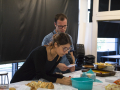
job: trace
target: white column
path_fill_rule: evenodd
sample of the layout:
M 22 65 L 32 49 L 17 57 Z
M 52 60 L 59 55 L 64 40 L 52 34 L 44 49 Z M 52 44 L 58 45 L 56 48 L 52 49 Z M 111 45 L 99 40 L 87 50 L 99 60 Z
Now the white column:
M 91 47 L 92 51 L 92 55 L 96 56 L 95 57 L 95 62 L 97 62 L 97 40 L 98 26 L 98 22 L 96 18 L 96 16 L 98 12 L 99 7 L 98 9 L 99 4 L 99 0 L 93 0 L 93 24 L 92 37 L 92 43 L 91 41 L 92 45 L 92 49 Z
M 78 36 L 78 42 L 76 43 L 80 44 L 84 44 L 85 36 L 84 38 L 85 34 L 86 26 L 87 21 L 87 17 L 88 13 L 87 15 L 88 9 L 88 0 L 79 0 L 80 3 L 78 4 L 80 5 L 79 8 L 80 8 L 79 15 L 80 15 L 79 20 L 79 25 L 78 29 L 79 27 Z
M 91 41 L 92 35 L 91 37 L 93 27 L 93 23 L 87 23 L 86 26 L 85 39 L 84 48 L 85 46 L 85 55 L 93 54 L 92 53 L 92 48 L 91 50 L 92 45 Z

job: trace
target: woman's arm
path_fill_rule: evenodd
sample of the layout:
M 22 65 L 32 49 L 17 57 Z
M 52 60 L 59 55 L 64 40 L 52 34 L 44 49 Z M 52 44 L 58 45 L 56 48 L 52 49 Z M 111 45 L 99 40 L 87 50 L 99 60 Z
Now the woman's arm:
M 56 83 L 67 85 L 71 85 L 71 80 L 70 79 L 72 78 L 68 77 L 64 77 L 63 75 L 57 74 L 49 74 L 49 76 L 52 76 L 57 78 L 56 81 Z
M 43 78 L 49 81 L 58 83 L 62 84 L 69 85 L 71 81 L 70 78 L 65 78 L 61 75 L 56 74 L 52 74 L 52 72 L 56 66 L 59 62 L 61 60 L 59 59 L 56 63 L 56 64 L 51 71 L 51 73 L 48 73 L 48 75 L 45 71 L 45 67 L 47 58 L 47 54 L 44 50 L 44 48 L 40 48 L 40 50 L 34 52 L 33 57 L 36 74 L 36 76 L 34 76 L 38 79 Z

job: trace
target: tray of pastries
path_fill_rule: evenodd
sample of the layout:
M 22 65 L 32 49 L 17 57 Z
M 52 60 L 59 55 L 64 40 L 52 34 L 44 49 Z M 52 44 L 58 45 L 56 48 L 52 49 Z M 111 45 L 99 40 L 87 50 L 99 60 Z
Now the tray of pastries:
M 92 69 L 93 72 L 96 73 L 96 76 L 105 77 L 109 76 L 113 76 L 117 73 L 113 71 L 102 70 L 96 69 Z M 90 70 L 88 69 L 82 69 L 82 72 L 86 72 Z
M 91 70 L 95 73 L 96 73 L 96 76 L 106 77 L 109 76 L 113 76 L 117 73 L 113 71 L 102 70 L 98 70 L 94 69 L 95 70 Z
M 37 81 L 31 81 L 31 82 L 24 85 L 20 85 L 22 86 L 16 89 L 15 87 L 10 87 L 9 90 L 40 90 L 38 89 L 43 90 L 47 90 L 45 89 L 50 90 L 54 90 L 54 86 L 52 82 L 44 82 L 40 81 L 36 82 Z
M 38 90 L 36 89 L 40 88 L 53 89 L 54 89 L 54 86 L 52 82 L 45 82 L 39 81 L 37 82 L 33 81 L 25 85 L 28 86 L 32 89 L 30 90 Z
M 120 85 L 114 84 L 107 84 L 109 85 L 105 86 L 105 90 L 120 90 Z
M 107 63 L 103 63 L 99 62 L 101 63 L 94 63 L 94 68 L 97 69 L 101 70 L 114 71 L 115 70 L 115 66 L 111 64 Z
M 105 85 L 105 90 L 120 90 L 120 79 L 117 80 L 116 79 L 113 83 L 115 84 L 108 84 L 106 87 Z

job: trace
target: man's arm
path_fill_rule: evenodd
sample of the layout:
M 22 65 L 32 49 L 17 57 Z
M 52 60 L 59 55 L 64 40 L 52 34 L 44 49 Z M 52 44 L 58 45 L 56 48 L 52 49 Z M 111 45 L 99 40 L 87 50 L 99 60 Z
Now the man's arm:
M 73 53 L 74 52 L 70 52 L 73 62 L 74 65 L 75 63 L 75 59 Z
M 75 59 L 73 53 L 74 52 L 70 52 L 73 62 L 74 65 L 75 63 Z M 75 66 L 71 67 L 68 69 L 72 72 L 76 71 L 75 70 Z
M 75 59 L 73 54 L 74 48 L 72 37 L 69 35 L 72 43 L 70 52 L 73 62 L 74 65 L 75 63 Z

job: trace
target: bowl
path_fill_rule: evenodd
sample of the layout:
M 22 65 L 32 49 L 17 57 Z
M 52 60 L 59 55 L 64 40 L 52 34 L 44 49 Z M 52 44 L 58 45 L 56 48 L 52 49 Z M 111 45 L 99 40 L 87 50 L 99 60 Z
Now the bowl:
M 79 90 L 92 90 L 93 84 L 93 80 L 89 78 L 83 77 L 79 77 L 81 78 L 71 78 L 72 84 L 72 86 L 78 89 Z

